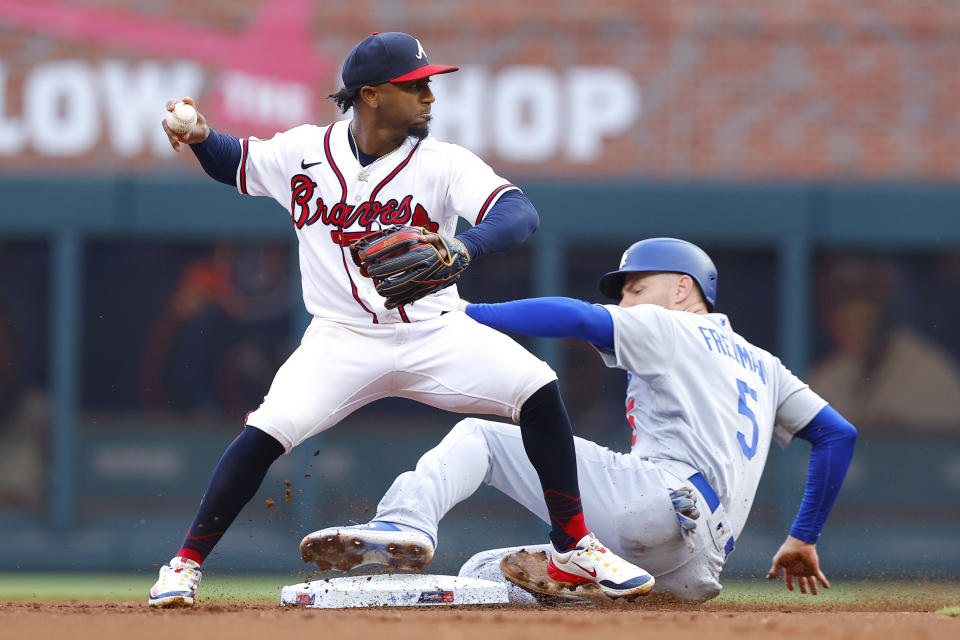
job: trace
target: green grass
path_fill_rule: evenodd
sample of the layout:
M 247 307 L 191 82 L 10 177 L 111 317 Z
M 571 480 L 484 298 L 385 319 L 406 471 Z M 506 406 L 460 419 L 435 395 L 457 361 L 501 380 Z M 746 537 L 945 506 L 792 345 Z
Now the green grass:
M 879 601 L 901 602 L 938 609 L 937 613 L 960 617 L 960 606 L 947 606 L 960 601 L 960 583 L 935 583 L 916 581 L 889 581 L 835 582 L 832 589 L 822 589 L 816 597 L 786 590 L 781 581 L 769 582 L 762 580 L 726 580 L 722 595 L 707 605 L 730 603 L 736 604 L 791 605 L 867 605 Z M 72 600 L 137 601 L 144 600 L 156 576 L 152 571 L 133 574 L 29 573 L 8 573 L 0 573 L 0 600 L 68 601 Z M 222 575 L 210 572 L 204 577 L 200 595 L 205 602 L 238 602 L 279 603 L 281 586 L 305 581 L 304 576 L 291 574 L 260 575 L 256 574 Z
M 832 581 L 830 589 L 820 588 L 817 596 L 802 594 L 796 586 L 793 592 L 787 591 L 782 580 L 774 581 L 723 580 L 724 591 L 713 603 L 731 602 L 777 604 L 821 604 L 829 606 L 842 605 L 868 605 L 878 601 L 901 602 L 912 602 L 919 605 L 941 606 L 946 603 L 960 601 L 960 582 L 931 582 L 916 580 L 875 580 L 842 582 Z
M 0 600 L 110 600 L 119 601 L 146 600 L 148 591 L 156 579 L 155 574 L 98 574 L 0 573 Z M 204 600 L 229 601 L 270 601 L 279 603 L 281 586 L 298 583 L 304 580 L 303 576 L 285 575 L 234 575 L 222 576 L 211 574 L 204 577 L 201 589 Z

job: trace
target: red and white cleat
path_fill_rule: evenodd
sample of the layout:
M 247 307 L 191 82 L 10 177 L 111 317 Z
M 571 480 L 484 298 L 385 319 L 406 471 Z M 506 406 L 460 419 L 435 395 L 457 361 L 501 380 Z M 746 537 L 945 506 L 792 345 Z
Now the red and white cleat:
M 197 588 L 202 578 L 202 572 L 199 564 L 192 560 L 180 557 L 175 557 L 161 567 L 158 580 L 150 590 L 148 605 L 152 607 L 164 608 L 181 607 L 189 607 L 194 605 Z
M 570 584 L 596 583 L 609 598 L 631 598 L 648 594 L 652 589 L 655 583 L 654 577 L 641 568 L 630 563 L 615 554 L 600 543 L 593 534 L 589 533 L 581 539 L 573 549 L 560 553 L 554 547 L 548 562 L 547 573 L 555 581 Z

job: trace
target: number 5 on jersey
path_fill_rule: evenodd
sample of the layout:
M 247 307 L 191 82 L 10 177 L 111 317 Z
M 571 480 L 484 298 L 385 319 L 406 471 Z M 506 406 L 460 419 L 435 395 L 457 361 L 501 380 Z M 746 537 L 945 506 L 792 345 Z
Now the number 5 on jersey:
M 747 404 L 747 394 L 756 402 L 757 400 L 757 392 L 748 386 L 744 381 L 738 379 L 736 380 L 739 392 L 739 399 L 738 412 L 748 418 L 752 424 L 753 428 L 752 437 L 752 443 L 748 445 L 744 434 L 740 432 L 737 433 L 737 439 L 744 454 L 748 460 L 752 458 L 756 452 L 758 442 L 759 430 L 758 424 L 754 413 Z

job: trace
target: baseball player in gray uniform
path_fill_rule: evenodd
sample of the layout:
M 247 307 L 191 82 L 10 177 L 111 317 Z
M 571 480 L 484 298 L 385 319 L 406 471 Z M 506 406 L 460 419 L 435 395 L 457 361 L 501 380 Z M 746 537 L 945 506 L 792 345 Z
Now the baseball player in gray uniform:
M 348 54 L 342 69 L 343 89 L 330 96 L 345 113 L 352 109 L 353 118 L 322 126 L 306 124 L 263 140 L 252 137 L 241 139 L 214 131 L 201 112 L 191 130 L 176 134 L 164 120 L 163 126 L 175 151 L 186 143 L 210 177 L 235 187 L 243 195 L 271 197 L 284 207 L 298 239 L 304 303 L 312 319 L 297 349 L 278 371 L 261 406 L 247 415 L 243 432 L 229 445 L 213 474 L 196 515 L 178 552 L 162 567 L 147 602 L 154 607 L 192 606 L 202 574 L 201 565 L 247 502 L 254 496 L 273 461 L 305 440 L 333 426 L 360 407 L 383 397 L 404 397 L 449 411 L 499 415 L 518 423 L 524 446 L 540 476 L 542 506 L 551 517 L 550 541 L 561 557 L 589 568 L 588 576 L 612 597 L 643 595 L 653 587 L 652 576 L 610 553 L 598 569 L 591 558 L 602 548 L 585 524 L 578 485 L 572 429 L 561 400 L 555 372 L 508 337 L 455 310 L 459 300 L 455 286 L 440 289 L 411 304 L 390 305 L 350 256 L 351 244 L 379 229 L 399 225 L 424 228 L 438 245 L 466 260 L 515 248 L 538 227 L 538 213 L 521 191 L 464 148 L 437 140 L 428 133 L 434 99 L 429 77 L 456 71 L 457 67 L 430 64 L 418 39 L 394 31 L 367 36 Z M 402 530 L 385 522 L 304 538 L 299 550 L 303 559 L 323 568 L 347 568 L 369 556 L 385 557 L 397 567 L 416 569 L 430 561 L 435 544 L 426 532 Z M 356 549 L 353 536 L 357 529 L 366 533 L 367 547 Z M 459 217 L 473 226 L 454 238 Z M 340 557 L 347 543 L 356 554 Z
M 635 243 L 624 254 L 619 269 L 600 278 L 599 291 L 620 304 L 595 305 L 567 298 L 540 298 L 497 304 L 460 304 L 469 317 L 495 328 L 535 336 L 578 338 L 593 344 L 606 364 L 627 371 L 626 419 L 632 431 L 632 450 L 625 455 L 577 437 L 576 454 L 586 516 L 615 553 L 644 567 L 656 577 L 655 591 L 702 602 L 721 593 L 720 572 L 745 524 L 773 440 L 784 447 L 796 437 L 812 443 L 805 496 L 788 537 L 774 557 L 768 579 L 783 574 L 787 588 L 815 594 L 829 583 L 819 566 L 815 545 L 847 471 L 856 441 L 856 429 L 772 355 L 735 333 L 727 316 L 714 312 L 718 274 L 709 256 L 694 244 L 671 238 L 654 238 Z M 543 519 L 547 519 L 535 472 L 525 457 L 519 430 L 511 425 L 471 418 L 460 421 L 438 446 L 421 457 L 415 469 L 398 477 L 380 503 L 374 520 L 428 533 L 435 541 L 439 520 L 457 503 L 469 497 L 483 482 L 494 486 Z M 518 547 L 481 552 L 464 565 L 460 575 L 503 580 L 498 562 Z M 556 580 L 576 584 L 584 581 L 558 567 L 549 547 L 526 547 L 548 551 L 547 573 Z M 532 596 L 510 584 L 513 602 L 532 601 Z

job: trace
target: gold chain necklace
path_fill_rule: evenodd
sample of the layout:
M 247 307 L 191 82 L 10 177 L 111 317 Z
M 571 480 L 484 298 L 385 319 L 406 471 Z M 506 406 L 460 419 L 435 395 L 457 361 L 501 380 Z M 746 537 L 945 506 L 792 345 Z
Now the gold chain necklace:
M 372 171 L 373 165 L 393 154 L 403 146 L 403 142 L 391 151 L 377 158 L 367 166 L 361 166 L 361 169 L 358 175 L 358 181 L 367 182 L 371 171 Z M 349 134 L 353 144 L 356 159 L 359 165 L 361 164 L 359 156 L 359 146 L 353 133 L 352 124 L 348 126 Z

